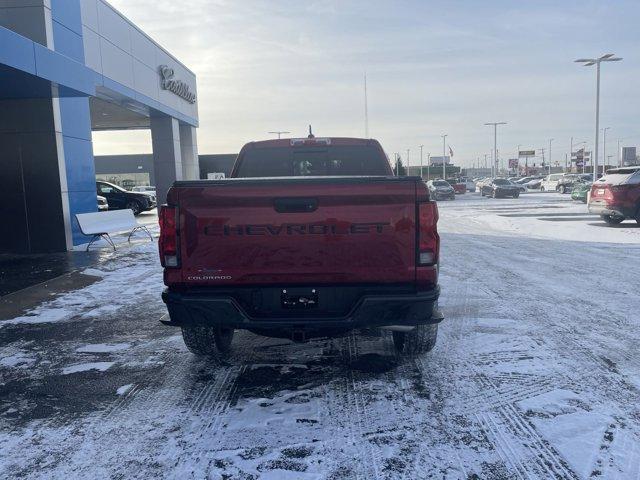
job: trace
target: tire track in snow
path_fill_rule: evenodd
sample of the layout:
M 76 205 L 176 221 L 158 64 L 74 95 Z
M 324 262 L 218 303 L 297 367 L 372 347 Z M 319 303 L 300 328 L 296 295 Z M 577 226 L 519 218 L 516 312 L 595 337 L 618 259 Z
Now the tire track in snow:
M 239 362 L 240 365 L 218 367 L 215 372 L 217 374 L 215 380 L 204 385 L 194 399 L 190 403 L 187 411 L 183 416 L 186 422 L 191 421 L 191 428 L 183 435 L 187 436 L 187 441 L 194 447 L 186 451 L 182 450 L 180 457 L 171 474 L 172 478 L 184 478 L 188 476 L 200 478 L 206 477 L 211 469 L 211 464 L 215 459 L 215 453 L 219 450 L 220 440 L 224 430 L 221 426 L 225 420 L 229 407 L 237 400 L 234 395 L 237 389 L 237 382 L 240 377 L 251 365 L 256 353 L 256 348 L 259 344 L 264 343 L 265 339 L 242 331 L 240 342 L 234 342 L 237 347 L 229 358 L 233 362 Z
M 343 338 L 340 350 L 343 358 L 347 360 L 348 367 L 343 384 L 343 390 L 344 400 L 353 420 L 348 427 L 355 430 L 356 447 L 360 453 L 360 459 L 355 459 L 358 469 L 355 473 L 357 479 L 380 479 L 381 461 L 379 453 L 368 440 L 367 432 L 375 431 L 372 419 L 369 417 L 365 399 L 361 389 L 362 381 L 351 366 L 355 363 L 359 355 L 358 337 L 354 332 Z

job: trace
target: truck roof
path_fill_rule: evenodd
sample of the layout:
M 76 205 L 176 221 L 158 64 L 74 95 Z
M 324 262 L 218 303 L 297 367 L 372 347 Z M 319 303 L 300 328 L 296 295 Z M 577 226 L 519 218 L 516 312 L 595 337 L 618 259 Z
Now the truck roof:
M 347 145 L 351 146 L 364 145 L 379 144 L 378 140 L 350 137 L 315 137 L 311 138 L 305 137 L 291 138 L 273 139 L 257 141 L 253 141 L 246 144 L 242 149 L 251 148 L 278 148 L 294 146 L 292 142 L 301 142 L 300 146 L 317 144 L 318 145 Z

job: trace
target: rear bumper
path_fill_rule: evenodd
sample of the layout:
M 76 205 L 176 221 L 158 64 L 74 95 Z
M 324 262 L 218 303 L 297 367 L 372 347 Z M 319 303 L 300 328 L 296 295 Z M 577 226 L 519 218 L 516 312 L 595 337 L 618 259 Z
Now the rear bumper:
M 608 204 L 603 201 L 591 200 L 588 205 L 588 211 L 593 214 L 604 216 L 625 217 L 625 218 L 632 217 L 635 215 L 633 207 L 628 207 L 620 205 L 616 205 Z
M 498 197 L 515 197 L 513 196 L 518 195 L 521 193 L 519 189 L 511 189 L 507 190 L 503 189 L 499 189 L 495 191 L 495 196 Z
M 251 315 L 247 312 L 251 306 L 241 305 L 239 297 L 228 292 L 220 293 L 205 290 L 182 292 L 165 289 L 161 296 L 169 311 L 169 320 L 161 320 L 164 324 L 176 326 L 192 323 L 196 323 L 231 328 L 261 331 L 278 330 L 303 330 L 313 333 L 319 333 L 340 330 L 346 331 L 357 328 L 388 326 L 392 325 L 413 326 L 421 324 L 438 323 L 445 318 L 436 306 L 440 291 L 437 286 L 431 290 L 415 293 L 372 293 L 360 295 L 344 314 L 319 314 L 311 310 L 286 311 L 278 309 L 273 315 Z M 330 287 L 337 290 L 341 287 Z
M 450 199 L 454 199 L 456 194 L 455 192 L 450 192 L 452 193 L 434 193 L 433 195 L 433 199 L 437 201 L 438 200 Z

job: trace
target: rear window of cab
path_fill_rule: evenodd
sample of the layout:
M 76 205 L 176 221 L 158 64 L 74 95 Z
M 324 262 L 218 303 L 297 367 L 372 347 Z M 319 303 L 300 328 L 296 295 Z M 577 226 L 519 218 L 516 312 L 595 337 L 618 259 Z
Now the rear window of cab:
M 254 148 L 246 150 L 240 159 L 235 177 L 241 178 L 307 176 L 383 176 L 390 175 L 391 171 L 386 156 L 376 147 L 370 145 L 354 146 L 341 145 L 317 148 L 296 148 L 286 147 Z

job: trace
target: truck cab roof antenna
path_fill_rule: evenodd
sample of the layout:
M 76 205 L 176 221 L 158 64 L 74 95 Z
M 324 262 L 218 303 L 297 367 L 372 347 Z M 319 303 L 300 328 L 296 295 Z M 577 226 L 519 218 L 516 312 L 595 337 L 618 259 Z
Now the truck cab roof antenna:
M 312 127 L 313 126 L 309 125 L 309 133 L 308 138 L 310 139 L 315 138 L 314 134 L 312 132 Z

